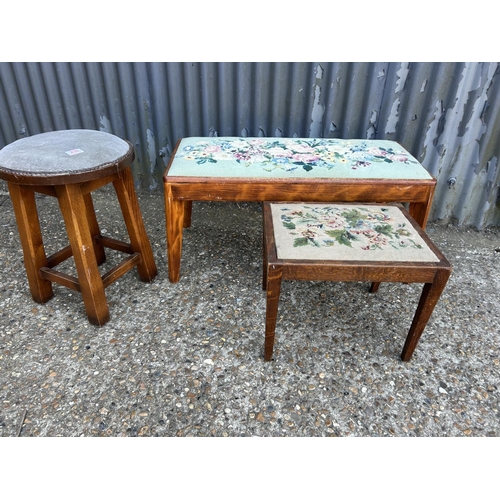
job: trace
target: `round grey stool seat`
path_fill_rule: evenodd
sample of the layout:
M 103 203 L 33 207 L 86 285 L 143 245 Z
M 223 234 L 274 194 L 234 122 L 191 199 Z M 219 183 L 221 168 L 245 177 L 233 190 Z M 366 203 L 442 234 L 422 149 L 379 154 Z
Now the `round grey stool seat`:
M 44 133 L 18 140 L 4 147 L 0 152 L 0 177 L 6 180 L 31 185 L 49 185 L 64 184 L 103 177 L 126 166 L 130 165 L 134 158 L 134 150 L 130 143 L 109 133 L 83 129 L 58 131 Z
M 14 209 L 23 249 L 25 266 L 32 297 L 36 302 L 44 303 L 53 296 L 52 281 L 81 293 L 89 321 L 97 325 L 104 325 L 109 319 L 109 310 L 104 292 L 105 288 L 136 266 L 140 279 L 149 282 L 156 276 L 157 271 L 148 237 L 146 233 L 134 185 L 130 164 L 134 158 L 134 150 L 129 142 L 108 133 L 91 130 L 65 130 L 40 134 L 16 141 L 0 149 L 0 178 L 7 182 Z M 130 239 L 130 243 L 103 236 L 100 231 L 94 208 L 91 193 L 109 183 L 114 186 Z M 35 193 L 56 197 L 64 220 L 70 245 L 47 257 L 45 252 L 35 199 Z M 128 254 L 127 258 L 101 276 L 98 266 L 106 262 L 104 247 Z M 72 256 L 74 260 L 78 277 L 70 276 L 53 268 Z

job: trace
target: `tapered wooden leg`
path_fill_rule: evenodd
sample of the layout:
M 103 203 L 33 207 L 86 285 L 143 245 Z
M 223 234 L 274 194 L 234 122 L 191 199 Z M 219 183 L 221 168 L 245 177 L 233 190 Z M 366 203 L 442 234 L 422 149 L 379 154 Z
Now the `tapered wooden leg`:
M 35 199 L 35 194 L 33 189 L 12 183 L 8 183 L 9 190 L 13 205 L 21 241 L 23 251 L 25 267 L 31 294 L 34 301 L 40 303 L 46 303 L 53 295 L 52 285 L 50 281 L 41 278 L 39 271 L 41 267 L 47 266 L 47 257 L 44 248 Z
M 263 254 L 263 269 L 262 284 L 262 288 L 265 292 L 267 289 L 267 264 L 268 266 L 267 258 L 267 254 L 265 249 L 264 247 Z
M 104 247 L 96 241 L 95 237 L 100 235 L 100 231 L 94 208 L 92 197 L 90 193 L 86 193 L 84 197 L 87 213 L 87 218 L 89 225 L 90 230 L 93 241 L 94 250 L 96 258 L 98 265 L 102 264 L 106 261 L 106 257 Z
M 265 338 L 264 357 L 265 361 L 270 361 L 272 357 L 274 344 L 276 323 L 277 319 L 282 277 L 282 266 L 278 266 L 274 264 L 269 264 L 267 271 L 267 278 L 266 313 L 266 323 Z
M 120 171 L 119 176 L 113 183 L 121 208 L 130 239 L 130 242 L 133 250 L 141 255 L 141 261 L 137 264 L 137 268 L 141 281 L 151 282 L 157 274 L 157 270 L 149 239 L 146 232 L 135 189 L 132 173 L 129 167 Z
M 267 274 L 268 258 L 266 246 L 266 238 L 265 233 L 266 229 L 265 222 L 264 220 L 263 227 L 264 229 L 262 233 L 263 244 L 262 245 L 262 250 L 263 258 L 262 256 L 263 263 L 262 288 L 265 292 L 267 289 Z
M 96 258 L 93 247 L 93 240 L 88 220 L 85 199 L 79 184 L 55 186 L 59 204 L 65 223 L 69 240 L 72 250 L 83 300 L 89 321 L 98 326 L 104 325 L 109 319 L 109 311 L 104 291 L 103 281 L 100 275 Z
M 180 200 L 174 199 L 170 185 L 165 184 L 165 201 L 166 223 L 167 254 L 168 258 L 168 270 L 170 282 L 177 283 L 180 278 L 180 268 L 182 248 L 182 242 L 185 208 L 185 202 Z
M 414 351 L 426 325 L 435 307 L 448 280 L 450 273 L 450 269 L 439 269 L 433 282 L 424 285 L 420 300 L 401 355 L 402 361 L 409 361 Z
M 189 200 L 184 202 L 184 216 L 183 227 L 188 229 L 191 225 L 192 213 L 192 200 Z
M 428 203 L 410 203 L 408 211 L 413 218 L 419 225 L 423 229 L 425 229 L 430 210 L 431 206 L 430 202 Z

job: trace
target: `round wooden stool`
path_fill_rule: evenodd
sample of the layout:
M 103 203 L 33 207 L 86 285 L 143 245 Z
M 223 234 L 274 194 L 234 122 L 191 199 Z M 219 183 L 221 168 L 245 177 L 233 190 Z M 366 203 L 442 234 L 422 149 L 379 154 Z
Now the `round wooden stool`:
M 141 280 L 149 282 L 156 276 L 157 271 L 149 241 L 146 233 L 135 190 L 132 174 L 129 166 L 134 157 L 133 146 L 128 142 L 108 133 L 89 130 L 66 130 L 45 133 L 18 140 L 0 150 L 0 178 L 7 181 L 15 213 L 24 255 L 25 266 L 32 297 L 36 302 L 45 303 L 53 296 L 52 281 L 81 292 L 89 321 L 93 324 L 100 326 L 109 321 L 109 312 L 104 289 L 136 265 Z M 113 183 L 121 208 L 130 239 L 128 243 L 101 235 L 94 209 L 91 192 L 109 183 Z M 47 257 L 44 248 L 35 199 L 35 192 L 56 197 L 65 222 L 69 242 L 68 246 Z M 104 246 L 130 255 L 101 277 L 98 266 L 105 261 Z M 53 268 L 73 255 L 78 278 L 58 271 Z

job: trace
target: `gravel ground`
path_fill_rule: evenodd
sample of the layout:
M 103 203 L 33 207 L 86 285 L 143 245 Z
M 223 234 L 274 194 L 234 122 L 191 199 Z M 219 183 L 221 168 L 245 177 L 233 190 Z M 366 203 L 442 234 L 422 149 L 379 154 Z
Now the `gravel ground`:
M 167 280 L 163 193 L 140 193 L 140 203 L 160 274 L 150 285 L 140 282 L 134 269 L 106 290 L 112 319 L 103 327 L 94 327 L 87 321 L 80 295 L 56 284 L 54 297 L 45 305 L 33 303 L 28 289 L 18 231 L 5 183 L 0 185 L 0 437 L 29 436 L 216 436 L 367 437 L 371 436 L 496 437 L 500 435 L 500 345 L 499 341 L 500 251 L 500 228 L 480 230 L 430 223 L 427 231 L 455 269 L 409 364 L 398 359 L 422 286 L 384 283 L 377 294 L 367 294 L 368 283 L 287 282 L 283 283 L 273 362 L 263 362 L 265 298 L 261 285 L 261 205 L 254 203 L 194 203 L 192 227 L 185 230 L 181 280 L 175 286 Z M 38 205 L 48 253 L 67 243 L 55 199 L 40 196 Z M 113 192 L 106 188 L 94 194 L 101 226 L 111 236 L 124 238 L 122 221 Z M 116 261 L 111 254 L 105 267 Z

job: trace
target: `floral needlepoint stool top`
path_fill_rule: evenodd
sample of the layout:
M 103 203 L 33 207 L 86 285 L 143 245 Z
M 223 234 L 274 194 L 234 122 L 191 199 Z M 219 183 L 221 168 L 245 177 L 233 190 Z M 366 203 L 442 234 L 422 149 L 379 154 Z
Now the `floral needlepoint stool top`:
M 258 177 L 267 178 L 283 177 L 300 178 L 314 177 L 335 178 L 354 178 L 431 179 L 431 177 L 414 157 L 396 142 L 383 140 L 292 138 L 242 138 L 232 137 L 210 138 L 191 137 L 182 139 L 168 175 L 199 176 Z
M 437 257 L 428 247 L 397 206 L 354 204 L 271 204 L 278 258 L 284 259 L 384 261 L 411 262 L 438 262 Z

